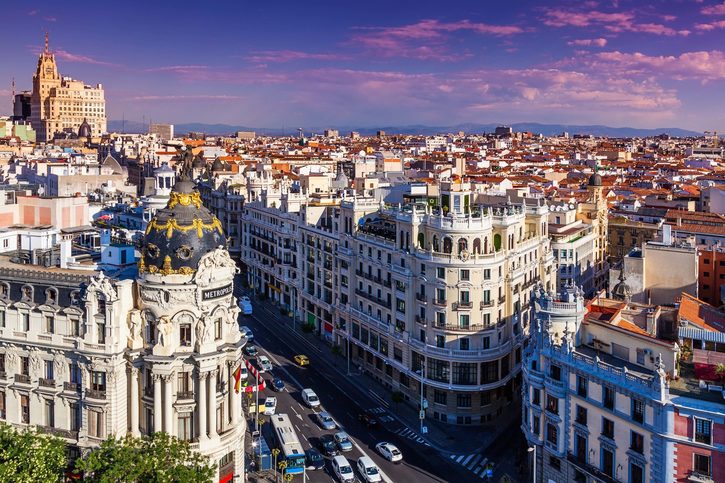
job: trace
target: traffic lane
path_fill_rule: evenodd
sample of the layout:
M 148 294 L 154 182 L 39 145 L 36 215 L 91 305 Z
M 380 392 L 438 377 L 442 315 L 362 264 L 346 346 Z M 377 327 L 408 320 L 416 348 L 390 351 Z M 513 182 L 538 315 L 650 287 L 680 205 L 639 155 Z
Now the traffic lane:
M 311 361 L 311 365 L 305 368 L 300 368 L 290 360 L 299 352 L 290 348 L 290 341 L 294 336 L 280 330 L 274 331 L 259 319 L 258 313 L 250 318 L 250 327 L 257 330 L 255 337 L 259 338 L 261 346 L 284 364 L 284 369 L 288 372 L 303 386 L 315 389 L 327 410 L 340 422 L 345 426 L 351 436 L 359 442 L 366 451 L 386 473 L 390 472 L 396 481 L 410 481 L 413 472 L 415 481 L 448 481 L 452 470 L 459 471 L 459 468 L 447 468 L 451 465 L 431 448 L 417 444 L 381 428 L 379 434 L 374 434 L 357 422 L 357 413 L 363 409 L 379 406 L 380 402 L 364 392 L 345 376 L 334 382 L 328 378 L 338 373 L 330 368 L 323 375 L 319 370 L 327 361 L 318 359 L 311 353 L 307 354 Z M 404 454 L 404 464 L 394 465 L 378 455 L 374 448 L 376 443 L 385 440 L 397 445 Z M 392 426 L 402 427 L 399 422 Z M 301 402 L 298 392 L 297 400 Z

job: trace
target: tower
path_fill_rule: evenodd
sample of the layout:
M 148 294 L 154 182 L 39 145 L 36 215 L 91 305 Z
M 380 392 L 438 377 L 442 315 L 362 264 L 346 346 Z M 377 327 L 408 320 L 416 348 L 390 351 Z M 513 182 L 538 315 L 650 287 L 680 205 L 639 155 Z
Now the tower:
M 44 140 L 48 139 L 48 136 L 53 134 L 53 129 L 58 130 L 62 127 L 57 123 L 49 123 L 45 121 L 54 116 L 51 107 L 50 98 L 55 89 L 59 88 L 61 84 L 61 78 L 58 71 L 54 55 L 49 48 L 49 38 L 46 31 L 45 38 L 44 51 L 39 56 L 35 75 L 33 77 L 33 89 L 31 97 L 31 124 L 33 128 L 37 133 L 39 139 Z
M 226 241 L 219 220 L 202 205 L 199 193 L 187 178 L 183 178 L 174 185 L 167 204 L 149 223 L 143 240 L 137 280 L 138 296 L 134 310 L 129 314 L 128 363 L 129 367 L 130 425 L 133 435 L 161 431 L 191 441 L 199 452 L 210 457 L 219 467 L 218 479 L 226 480 L 241 473 L 244 463 L 243 439 L 246 427 L 241 412 L 241 394 L 235 391 L 235 371 L 242 362 L 241 349 L 244 343 L 238 328 L 238 308 L 232 291 L 237 268 L 226 250 Z

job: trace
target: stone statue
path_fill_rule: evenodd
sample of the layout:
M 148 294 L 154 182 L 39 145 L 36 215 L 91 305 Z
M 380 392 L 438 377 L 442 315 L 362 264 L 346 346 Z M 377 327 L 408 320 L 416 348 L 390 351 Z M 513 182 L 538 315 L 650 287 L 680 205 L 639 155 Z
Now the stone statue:
M 168 316 L 161 316 L 157 325 L 158 331 L 158 344 L 163 347 L 169 347 L 171 343 L 171 337 L 173 330 L 173 324 Z
M 211 331 L 212 333 L 213 322 L 210 314 L 204 314 L 197 323 L 196 328 L 196 334 L 199 345 L 202 345 L 206 343 L 211 340 L 212 336 Z
M 194 280 L 196 284 L 202 287 L 208 286 L 211 282 L 220 278 L 227 274 L 232 276 L 238 272 L 238 268 L 229 255 L 227 251 L 219 247 L 204 255 L 200 260 Z
M 128 319 L 128 325 L 130 334 L 128 338 L 129 347 L 135 348 L 137 344 L 142 342 L 141 334 L 143 321 L 141 311 L 137 309 L 134 309 L 130 311 Z

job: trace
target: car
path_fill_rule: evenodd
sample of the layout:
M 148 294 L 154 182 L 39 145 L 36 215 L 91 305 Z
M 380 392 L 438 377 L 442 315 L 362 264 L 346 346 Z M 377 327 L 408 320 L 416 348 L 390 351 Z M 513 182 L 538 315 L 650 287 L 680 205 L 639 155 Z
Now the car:
M 294 359 L 295 363 L 301 367 L 303 367 L 307 366 L 311 363 L 306 355 L 298 354 L 300 355 L 295 355 L 293 359 Z
M 259 368 L 259 372 L 267 372 L 272 370 L 273 368 L 272 364 L 268 357 L 264 355 L 259 355 L 256 361 Z
M 324 469 L 325 465 L 325 460 L 323 456 L 320 452 L 313 448 L 310 448 L 305 451 L 306 467 L 313 470 Z
M 347 433 L 341 431 L 333 435 L 338 448 L 343 452 L 352 451 L 353 445 Z
M 276 410 L 277 401 L 277 397 L 272 396 L 265 398 L 264 405 L 264 414 L 267 415 L 274 415 Z
M 302 389 L 301 396 L 303 401 L 308 407 L 313 408 L 320 406 L 320 400 L 316 394 L 313 390 L 309 388 Z
M 284 390 L 285 389 L 285 385 L 283 381 L 279 378 L 273 378 L 269 384 L 269 388 L 270 386 L 273 391 L 279 392 Z
M 251 357 L 255 357 L 258 353 L 258 351 L 255 345 L 246 345 L 244 348 L 244 354 Z
M 333 471 L 338 478 L 342 482 L 351 482 L 355 480 L 355 476 L 352 467 L 348 461 L 344 456 L 339 455 L 333 457 L 332 462 Z
M 368 456 L 361 456 L 357 461 L 357 466 L 359 474 L 363 477 L 364 481 L 371 483 L 376 483 L 382 481 L 382 477 L 379 469 L 372 459 Z
M 316 414 L 317 419 L 319 424 L 323 429 L 328 430 L 332 430 L 336 429 L 337 425 L 335 421 L 328 412 L 323 411 Z
M 242 296 L 239 300 L 238 304 L 244 315 L 252 315 L 253 311 L 253 309 L 250 298 L 247 296 Z
M 246 380 L 248 377 L 248 370 L 246 366 L 245 365 L 241 365 L 240 370 L 240 380 Z
M 245 326 L 241 326 L 240 328 L 240 332 L 246 337 L 248 343 L 250 343 L 254 340 L 254 336 L 252 331 L 249 327 Z
M 329 434 L 324 434 L 319 438 L 318 443 L 319 447 L 323 453 L 327 456 L 334 456 L 338 454 L 337 446 L 333 435 Z
M 399 449 L 391 443 L 385 442 L 379 442 L 375 447 L 378 453 L 379 453 L 385 458 L 389 461 L 396 463 L 402 461 L 403 456 Z
M 358 420 L 364 424 L 369 428 L 373 427 L 377 427 L 378 423 L 378 420 L 374 414 L 368 410 L 366 410 L 358 415 Z

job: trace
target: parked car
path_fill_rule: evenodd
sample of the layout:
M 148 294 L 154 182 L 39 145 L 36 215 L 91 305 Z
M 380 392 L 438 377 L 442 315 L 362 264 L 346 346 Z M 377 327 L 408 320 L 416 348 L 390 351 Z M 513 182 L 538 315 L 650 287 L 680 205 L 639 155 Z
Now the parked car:
M 245 315 L 252 315 L 253 311 L 253 309 L 250 298 L 247 296 L 242 296 L 239 300 L 238 304 L 244 316 Z
M 355 480 L 355 476 L 352 467 L 348 461 L 344 456 L 339 455 L 332 458 L 332 464 L 333 470 L 338 479 L 342 482 L 351 482 Z
M 277 397 L 272 396 L 265 398 L 264 407 L 264 414 L 267 415 L 274 415 L 276 410 L 277 401 Z
M 269 385 L 273 391 L 279 392 L 284 390 L 285 389 L 285 385 L 283 381 L 279 378 L 273 378 L 269 384 Z
M 252 331 L 249 327 L 245 326 L 241 326 L 240 328 L 240 332 L 246 337 L 247 341 L 247 343 L 250 343 L 254 340 L 254 336 Z
M 332 430 L 336 429 L 337 425 L 336 423 L 329 413 L 325 411 L 317 413 L 316 417 L 317 417 L 318 422 L 321 427 L 326 430 Z
M 385 458 L 389 461 L 396 463 L 402 461 L 403 456 L 399 449 L 391 443 L 385 442 L 380 442 L 375 447 L 378 452 Z
M 325 465 L 325 460 L 320 452 L 313 448 L 308 448 L 305 452 L 306 465 L 307 469 L 312 469 L 314 470 L 323 469 Z
M 359 474 L 363 477 L 364 481 L 371 483 L 376 483 L 382 481 L 382 477 L 379 469 L 371 458 L 367 456 L 362 456 L 357 461 L 357 466 Z
M 267 372 L 272 370 L 273 366 L 271 362 L 267 356 L 263 355 L 259 355 L 257 358 L 257 364 L 259 368 L 259 372 Z
M 243 350 L 245 355 L 246 355 L 250 357 L 255 357 L 258 353 L 258 351 L 255 345 L 246 345 Z
M 344 452 L 352 451 L 353 445 L 347 433 L 340 431 L 334 435 L 335 442 L 340 450 Z
M 337 446 L 333 435 L 329 434 L 323 434 L 318 441 L 319 447 L 323 454 L 327 456 L 333 456 L 338 454 Z
M 306 355 L 300 354 L 296 355 L 295 355 L 293 359 L 294 359 L 295 363 L 301 367 L 304 367 L 309 365 L 310 363 L 309 359 Z
M 308 407 L 313 408 L 320 406 L 320 400 L 316 394 L 311 388 L 306 388 L 302 390 L 301 396 L 303 401 Z
M 367 426 L 369 428 L 378 426 L 378 420 L 374 414 L 367 410 L 366 410 L 358 415 L 358 420 Z

